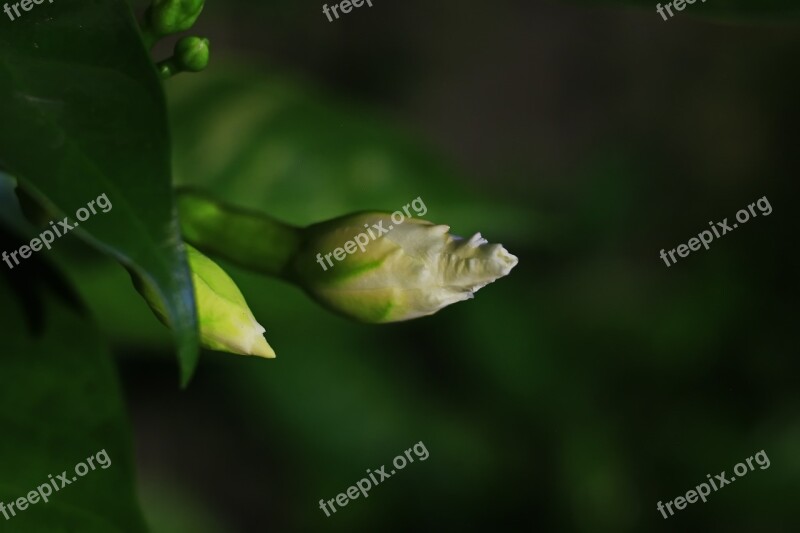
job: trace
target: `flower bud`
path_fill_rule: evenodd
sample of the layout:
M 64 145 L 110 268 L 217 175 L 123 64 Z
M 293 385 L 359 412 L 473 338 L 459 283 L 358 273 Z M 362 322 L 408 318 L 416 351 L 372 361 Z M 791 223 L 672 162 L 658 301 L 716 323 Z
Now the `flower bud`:
M 209 60 L 209 39 L 192 36 L 190 37 L 184 37 L 177 41 L 175 46 L 173 58 L 181 71 L 199 72 L 203 70 L 207 67 Z
M 401 321 L 433 314 L 450 304 L 472 298 L 478 289 L 508 274 L 519 260 L 498 244 L 490 244 L 478 234 L 466 239 L 448 234 L 449 226 L 438 225 L 419 219 L 407 219 L 400 224 L 393 224 L 388 213 L 370 212 L 351 215 L 310 226 L 304 230 L 305 242 L 293 259 L 292 280 L 299 284 L 314 298 L 329 309 L 364 322 L 381 323 Z
M 221 267 L 192 247 L 187 244 L 188 259 L 193 281 L 199 326 L 200 339 L 203 346 L 210 349 L 244 355 L 253 355 L 274 359 L 275 353 L 263 336 L 265 329 L 255 319 L 242 294 L 234 282 Z M 138 282 L 137 288 L 160 319 L 167 324 L 161 299 L 145 284 Z
M 146 14 L 146 21 L 151 31 L 157 36 L 163 36 L 180 32 L 185 31 L 192 27 L 199 16 L 204 6 L 204 0 L 153 0 Z

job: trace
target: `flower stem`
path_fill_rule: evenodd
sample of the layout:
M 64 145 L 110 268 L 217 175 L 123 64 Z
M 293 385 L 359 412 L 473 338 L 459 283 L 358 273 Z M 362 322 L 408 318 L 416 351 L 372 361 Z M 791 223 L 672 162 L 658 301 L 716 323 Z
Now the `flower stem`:
M 146 25 L 140 26 L 140 31 L 145 47 L 148 51 L 148 52 L 152 50 L 160 38 Z
M 185 240 L 203 252 L 213 256 L 220 257 L 245 268 L 267 275 L 284 278 L 289 275 L 289 264 L 302 242 L 301 228 L 286 224 L 260 213 L 249 211 L 223 204 L 205 194 L 189 190 L 183 189 L 177 191 L 177 202 L 182 232 Z
M 157 63 L 156 67 L 160 77 L 162 80 L 166 80 L 179 73 L 183 71 L 178 64 L 174 61 L 175 60 L 171 58 Z

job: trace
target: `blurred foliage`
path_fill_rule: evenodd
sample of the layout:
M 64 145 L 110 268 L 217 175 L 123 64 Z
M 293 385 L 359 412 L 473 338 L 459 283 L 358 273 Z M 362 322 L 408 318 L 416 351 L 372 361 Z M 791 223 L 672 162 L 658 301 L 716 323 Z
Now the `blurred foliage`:
M 429 319 L 382 327 L 358 325 L 326 313 L 293 287 L 227 266 L 280 357 L 272 362 L 205 353 L 191 388 L 177 392 L 169 363 L 170 337 L 135 293 L 123 268 L 68 236 L 46 257 L 66 272 L 122 357 L 123 378 L 136 420 L 143 500 L 155 532 L 292 531 L 792 531 L 796 526 L 793 499 L 800 490 L 800 418 L 795 375 L 800 371 L 794 340 L 797 224 L 791 201 L 796 195 L 797 75 L 786 68 L 800 48 L 796 37 L 772 29 L 736 31 L 713 23 L 660 40 L 632 24 L 597 26 L 593 11 L 587 18 L 595 33 L 532 34 L 525 55 L 570 34 L 565 47 L 543 48 L 551 67 L 514 73 L 517 92 L 474 83 L 481 57 L 466 54 L 471 82 L 458 85 L 458 96 L 491 115 L 502 98 L 528 121 L 532 105 L 555 108 L 547 121 L 530 121 L 545 146 L 559 146 L 569 163 L 554 167 L 494 162 L 519 174 L 483 176 L 433 156 L 417 131 L 398 131 L 382 111 L 337 97 L 332 90 L 253 66 L 214 61 L 206 74 L 173 80 L 168 85 L 177 184 L 205 187 L 225 200 L 302 225 L 361 209 L 395 209 L 421 195 L 429 209 L 426 219 L 451 225 L 454 233 L 482 232 L 521 258 L 511 276 Z M 40 464 L 45 473 L 61 471 L 95 450 L 66 427 L 69 420 L 95 442 L 94 423 L 110 428 L 112 469 L 92 473 L 62 496 L 89 501 L 86 493 L 112 475 L 118 476 L 90 507 L 115 523 L 127 516 L 133 530 L 141 522 L 132 504 L 118 399 L 108 365 L 85 339 L 99 336 L 59 304 L 30 298 L 55 288 L 31 283 L 43 270 L 26 270 L 28 278 L 9 285 L 37 288 L 12 297 L 0 282 L 4 303 L 26 297 L 35 303 L 6 308 L 12 354 L 53 359 L 64 379 L 28 384 L 19 356 L 9 357 L 0 379 L 10 380 L 5 418 L 18 422 L 17 405 L 47 384 L 51 393 L 69 387 L 28 416 L 55 422 L 16 430 L 6 442 L 0 472 L 14 472 L 25 488 L 42 474 L 19 465 Z M 674 246 L 765 194 L 776 209 L 668 269 L 658 258 L 658 249 Z M 764 448 L 772 464 L 664 521 L 654 504 L 673 498 Z M 414 463 L 329 519 L 318 507 L 318 500 L 331 498 L 421 440 L 431 453 L 428 461 Z M 260 42 L 269 31 L 298 38 L 300 2 L 209 4 L 209 16 L 235 27 L 255 10 L 267 10 L 277 19 L 252 34 Z M 455 13 L 435 34 L 443 42 L 493 14 L 458 10 L 455 2 L 437 7 Z M 719 2 L 685 10 L 744 14 L 748 4 L 773 16 L 790 4 Z M 102 399 L 86 404 L 78 384 L 102 374 Z M 39 322 L 57 333 L 52 339 L 20 341 L 26 328 Z M 64 450 L 32 446 L 43 427 L 54 429 Z M 377 58 L 365 78 L 397 70 L 389 55 Z M 487 42 L 477 41 L 491 63 L 507 59 Z M 452 107 L 480 127 L 480 116 L 459 102 Z M 404 26 L 387 15 L 373 32 Z M 548 91 L 528 94 L 530 72 Z M 500 116 L 501 144 L 516 137 Z M 20 239 L 26 229 L 16 226 L 4 239 Z M 464 32 L 453 46 L 460 55 L 467 44 Z M 0 483 L 3 499 L 20 494 Z M 547 150 L 531 144 L 533 159 Z M 492 139 L 477 129 L 482 145 Z
M 290 223 L 302 226 L 336 217 L 354 210 L 380 209 L 394 211 L 422 194 L 423 201 L 434 207 L 426 218 L 435 221 L 447 221 L 458 234 L 459 226 L 467 226 L 466 233 L 479 224 L 483 231 L 532 237 L 531 230 L 533 213 L 514 205 L 499 206 L 485 200 L 485 195 L 464 181 L 458 172 L 421 145 L 412 134 L 386 124 L 391 123 L 374 111 L 326 96 L 284 76 L 261 74 L 251 68 L 226 67 L 223 63 L 200 77 L 176 79 L 167 86 L 175 141 L 175 179 L 177 184 L 203 188 L 233 204 L 262 211 Z
M 409 140 L 350 108 L 285 81 L 219 66 L 201 79 L 177 80 L 169 89 L 176 140 L 176 176 L 182 184 L 204 185 L 230 202 L 274 214 L 299 225 L 344 212 L 377 207 L 392 209 L 422 195 L 431 221 L 452 223 L 454 232 L 481 231 L 503 243 L 522 260 L 510 277 L 484 289 L 476 298 L 425 320 L 379 328 L 360 327 L 325 313 L 294 288 L 228 266 L 280 357 L 270 365 L 215 355 L 205 358 L 193 394 L 223 396 L 224 427 L 255 447 L 226 468 L 223 485 L 257 483 L 263 490 L 239 495 L 234 504 L 236 530 L 246 531 L 265 516 L 280 530 L 423 530 L 543 527 L 548 530 L 608 531 L 673 530 L 701 531 L 720 527 L 736 531 L 788 528 L 790 495 L 797 492 L 800 467 L 791 450 L 800 445 L 793 376 L 798 369 L 789 335 L 792 308 L 783 288 L 792 278 L 791 268 L 774 268 L 768 278 L 758 273 L 781 256 L 795 226 L 781 200 L 793 190 L 782 178 L 788 153 L 767 145 L 761 181 L 741 183 L 729 196 L 714 196 L 684 176 L 670 188 L 694 194 L 689 200 L 659 189 L 680 173 L 676 163 L 641 158 L 649 150 L 633 137 L 623 148 L 611 142 L 602 145 L 563 182 L 532 183 L 514 199 L 473 185 Z M 666 269 L 654 249 L 688 237 L 766 193 L 776 212 L 715 243 L 711 250 Z M 711 473 L 726 470 L 763 447 L 774 465 L 663 522 L 654 504 L 684 494 Z M 319 498 L 331 498 L 420 439 L 432 452 L 428 462 L 414 464 L 329 519 L 316 507 Z M 130 312 L 132 303 L 113 297 L 113 283 L 98 283 L 93 291 L 105 322 Z M 131 339 L 133 324 L 116 324 L 113 328 Z M 526 205 L 551 205 L 546 217 Z

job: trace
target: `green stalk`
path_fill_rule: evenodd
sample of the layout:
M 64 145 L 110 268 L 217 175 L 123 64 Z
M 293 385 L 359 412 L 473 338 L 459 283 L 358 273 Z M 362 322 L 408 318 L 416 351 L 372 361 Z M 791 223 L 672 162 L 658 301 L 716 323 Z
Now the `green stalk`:
M 194 191 L 183 189 L 176 192 L 179 215 L 183 236 L 185 240 L 206 254 L 227 260 L 242 267 L 267 275 L 287 279 L 289 272 L 289 264 L 302 243 L 302 230 L 257 212 L 248 211 L 221 203 L 207 195 Z
M 140 31 L 144 45 L 148 52 L 154 48 L 160 37 L 151 31 L 149 27 L 142 25 L 140 27 Z

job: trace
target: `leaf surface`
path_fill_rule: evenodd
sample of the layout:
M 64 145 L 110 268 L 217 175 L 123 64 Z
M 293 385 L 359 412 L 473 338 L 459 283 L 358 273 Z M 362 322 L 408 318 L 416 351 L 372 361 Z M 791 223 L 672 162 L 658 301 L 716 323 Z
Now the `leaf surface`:
M 198 360 L 197 330 L 191 281 L 174 211 L 170 163 L 170 142 L 162 88 L 127 4 L 121 0 L 63 0 L 37 5 L 13 21 L 0 17 L 0 169 L 18 178 L 25 187 L 47 204 L 59 221 L 64 215 L 76 222 L 76 212 L 105 193 L 113 209 L 105 213 L 98 209 L 75 230 L 90 242 L 118 260 L 155 288 L 163 297 L 177 340 L 184 384 L 189 378 Z

